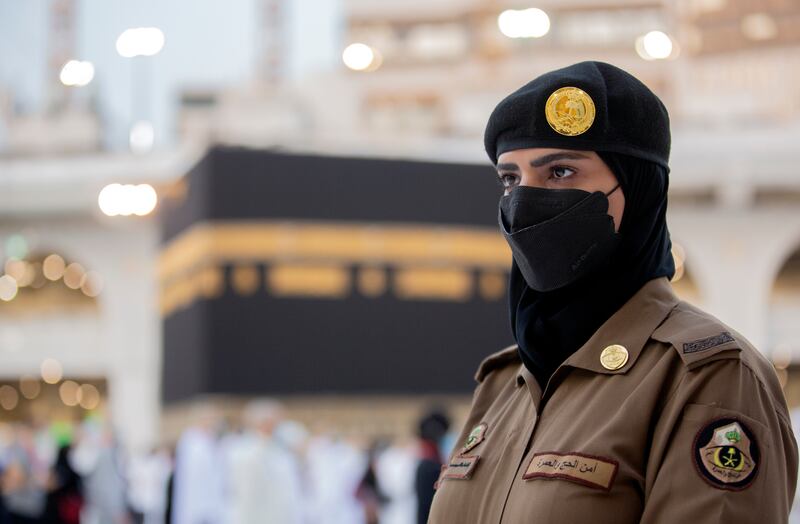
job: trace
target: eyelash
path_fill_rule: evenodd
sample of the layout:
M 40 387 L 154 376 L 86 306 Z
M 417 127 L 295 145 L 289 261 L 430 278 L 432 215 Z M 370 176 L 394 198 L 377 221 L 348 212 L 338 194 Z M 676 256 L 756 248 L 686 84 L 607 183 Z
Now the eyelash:
M 559 166 L 552 166 L 549 171 L 549 179 L 558 180 L 562 180 L 574 176 L 577 172 L 577 170 L 571 167 L 558 165 Z M 519 179 L 518 175 L 511 173 L 498 173 L 498 179 L 500 184 L 504 189 L 508 189 L 514 187 L 513 182 Z M 565 176 L 555 176 L 554 174 L 556 170 L 567 170 L 572 172 L 572 174 Z M 507 178 L 511 178 L 513 180 L 506 182 Z

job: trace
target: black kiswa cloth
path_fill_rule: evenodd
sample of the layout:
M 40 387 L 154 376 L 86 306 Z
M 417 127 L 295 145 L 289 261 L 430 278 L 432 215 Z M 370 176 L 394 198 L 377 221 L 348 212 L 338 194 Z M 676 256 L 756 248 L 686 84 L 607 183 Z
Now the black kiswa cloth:
M 672 277 L 675 271 L 666 219 L 668 176 L 664 167 L 652 162 L 618 153 L 596 152 L 616 176 L 626 199 L 619 234 L 623 238 L 606 266 L 566 287 L 548 292 L 538 292 L 528 287 L 516 263 L 512 263 L 509 285 L 509 304 L 512 332 L 518 344 L 521 359 L 544 389 L 550 377 L 560 364 L 581 347 L 601 325 L 638 291 L 648 281 L 663 276 Z

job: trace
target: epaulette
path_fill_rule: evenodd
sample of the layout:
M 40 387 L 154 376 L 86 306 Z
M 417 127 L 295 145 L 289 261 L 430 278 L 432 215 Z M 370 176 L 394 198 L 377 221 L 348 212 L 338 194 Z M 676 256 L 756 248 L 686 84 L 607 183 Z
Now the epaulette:
M 671 344 L 678 353 L 685 365 L 691 369 L 707 362 L 724 358 L 740 358 L 740 353 L 745 341 L 739 340 L 740 335 L 713 316 L 685 302 L 680 302 L 650 337 L 656 340 Z
M 485 377 L 494 370 L 504 366 L 511 362 L 519 360 L 517 345 L 515 344 L 490 355 L 481 362 L 475 375 L 475 380 L 478 382 L 482 382 Z

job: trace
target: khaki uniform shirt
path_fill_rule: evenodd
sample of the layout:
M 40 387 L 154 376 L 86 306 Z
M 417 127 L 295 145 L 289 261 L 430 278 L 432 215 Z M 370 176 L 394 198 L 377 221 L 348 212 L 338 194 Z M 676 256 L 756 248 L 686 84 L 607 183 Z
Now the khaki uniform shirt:
M 443 467 L 429 518 L 430 524 L 563 523 L 785 523 L 795 491 L 798 457 L 785 399 L 772 365 L 741 336 L 711 316 L 676 298 L 666 277 L 650 281 L 554 372 L 544 390 L 521 362 L 515 345 L 489 357 L 480 366 L 471 411 L 448 465 Z

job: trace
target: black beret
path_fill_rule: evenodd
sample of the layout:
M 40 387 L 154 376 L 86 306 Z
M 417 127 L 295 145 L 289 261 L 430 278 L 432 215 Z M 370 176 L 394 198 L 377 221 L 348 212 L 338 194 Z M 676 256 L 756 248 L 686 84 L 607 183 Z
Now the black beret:
M 668 112 L 659 98 L 639 80 L 620 68 L 603 62 L 585 61 L 541 75 L 504 98 L 492 112 L 485 129 L 484 140 L 485 150 L 495 165 L 500 154 L 509 150 L 538 147 L 617 152 L 645 159 L 660 164 L 669 171 L 670 133 Z

